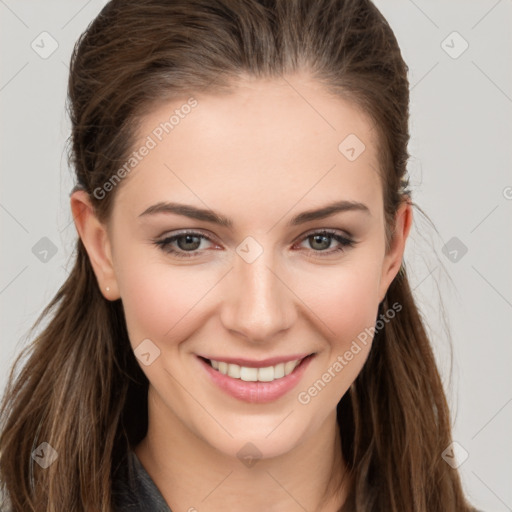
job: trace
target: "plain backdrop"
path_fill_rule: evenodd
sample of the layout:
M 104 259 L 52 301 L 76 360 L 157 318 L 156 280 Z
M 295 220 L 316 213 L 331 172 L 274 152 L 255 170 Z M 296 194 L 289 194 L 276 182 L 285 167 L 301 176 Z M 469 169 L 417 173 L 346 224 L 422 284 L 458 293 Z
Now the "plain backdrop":
M 414 202 L 428 215 L 437 230 L 415 209 L 415 224 L 407 247 L 405 259 L 414 293 L 429 327 L 453 416 L 457 458 L 467 495 L 485 512 L 512 511 L 512 387 L 511 383 L 512 343 L 512 234 L 511 229 L 512 195 L 512 71 L 511 64 L 512 2 L 508 0 L 438 1 L 414 0 L 380 0 L 376 2 L 394 30 L 407 63 L 411 88 L 411 132 L 409 172 Z M 0 390 L 4 389 L 7 374 L 16 354 L 25 344 L 27 331 L 66 277 L 76 233 L 69 211 L 69 194 L 74 182 L 67 164 L 65 144 L 70 131 L 65 106 L 69 58 L 75 41 L 104 5 L 104 0 L 72 1 L 0 0 L 0 35 L 2 58 L 0 65 L 1 173 L 0 204 L 1 246 L 0 301 L 1 312 Z

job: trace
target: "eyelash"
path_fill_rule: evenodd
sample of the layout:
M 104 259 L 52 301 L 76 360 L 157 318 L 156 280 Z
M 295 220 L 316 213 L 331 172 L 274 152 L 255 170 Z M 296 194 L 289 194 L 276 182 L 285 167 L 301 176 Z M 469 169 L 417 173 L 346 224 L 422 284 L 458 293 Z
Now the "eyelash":
M 181 237 L 189 235 L 212 242 L 210 238 L 201 233 L 192 231 L 185 231 L 161 240 L 155 240 L 153 241 L 155 245 L 165 252 L 172 254 L 180 258 L 187 258 L 194 257 L 202 251 L 186 251 L 173 249 L 170 244 Z M 327 229 L 315 231 L 306 234 L 300 241 L 301 242 L 316 235 L 327 236 L 339 242 L 340 246 L 334 250 L 326 251 L 316 251 L 310 248 L 309 252 L 315 253 L 315 256 L 325 257 L 345 250 L 354 246 L 358 243 L 356 241 L 341 235 L 335 231 Z

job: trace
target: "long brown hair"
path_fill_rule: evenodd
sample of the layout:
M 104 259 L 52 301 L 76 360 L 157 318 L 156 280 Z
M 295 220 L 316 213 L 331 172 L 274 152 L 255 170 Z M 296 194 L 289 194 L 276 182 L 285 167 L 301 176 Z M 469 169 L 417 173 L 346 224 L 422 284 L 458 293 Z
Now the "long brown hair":
M 77 41 L 71 60 L 68 95 L 71 122 L 70 161 L 76 173 L 77 185 L 87 191 L 100 221 L 108 218 L 118 186 L 100 199 L 94 193 L 122 167 L 132 149 L 141 117 L 160 101 L 204 91 L 213 92 L 229 88 L 241 75 L 270 78 L 304 70 L 330 91 L 362 108 L 377 126 L 387 235 L 389 242 L 398 205 L 411 197 L 403 186 L 406 179 L 409 105 L 408 71 L 392 30 L 379 11 L 369 0 L 111 0 Z M 48 324 L 18 358 L 12 370 L 1 408 L 0 475 L 3 493 L 14 512 L 41 511 L 110 511 L 112 475 L 126 453 L 141 441 L 147 431 L 147 380 L 131 350 L 121 301 L 108 302 L 100 293 L 85 247 L 78 238 L 72 272 L 35 324 L 48 317 Z M 440 457 L 451 442 L 449 410 L 430 344 L 403 266 L 379 307 L 385 312 L 398 302 L 402 308 L 397 317 L 377 331 L 368 361 L 337 407 L 344 458 L 353 477 L 344 511 L 426 512 L 471 511 L 464 497 L 458 473 Z M 30 456 L 43 442 L 48 442 L 58 455 L 57 461 L 44 470 Z

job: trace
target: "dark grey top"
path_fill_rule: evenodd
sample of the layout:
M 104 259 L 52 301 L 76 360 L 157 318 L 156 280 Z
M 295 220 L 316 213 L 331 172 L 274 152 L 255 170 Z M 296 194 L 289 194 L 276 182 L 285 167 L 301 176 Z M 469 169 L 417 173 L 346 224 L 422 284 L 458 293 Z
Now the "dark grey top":
M 116 512 L 126 511 L 131 512 L 172 512 L 160 492 L 134 452 L 130 450 L 128 454 L 125 462 L 120 468 L 113 480 L 112 489 L 112 494 L 113 510 Z

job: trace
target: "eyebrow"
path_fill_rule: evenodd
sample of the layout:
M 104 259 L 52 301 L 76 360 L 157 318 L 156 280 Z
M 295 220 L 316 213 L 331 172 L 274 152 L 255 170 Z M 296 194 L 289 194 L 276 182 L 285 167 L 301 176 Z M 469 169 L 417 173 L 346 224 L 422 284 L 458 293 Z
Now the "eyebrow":
M 194 219 L 212 223 L 228 228 L 232 228 L 234 224 L 232 220 L 212 210 L 198 208 L 194 206 L 171 202 L 159 202 L 147 208 L 139 217 L 164 213 L 167 214 L 176 214 Z M 295 226 L 312 221 L 326 218 L 340 212 L 353 211 L 359 211 L 371 216 L 371 212 L 367 206 L 361 202 L 345 200 L 340 200 L 317 209 L 308 210 L 301 213 L 292 218 L 287 224 L 289 226 Z

